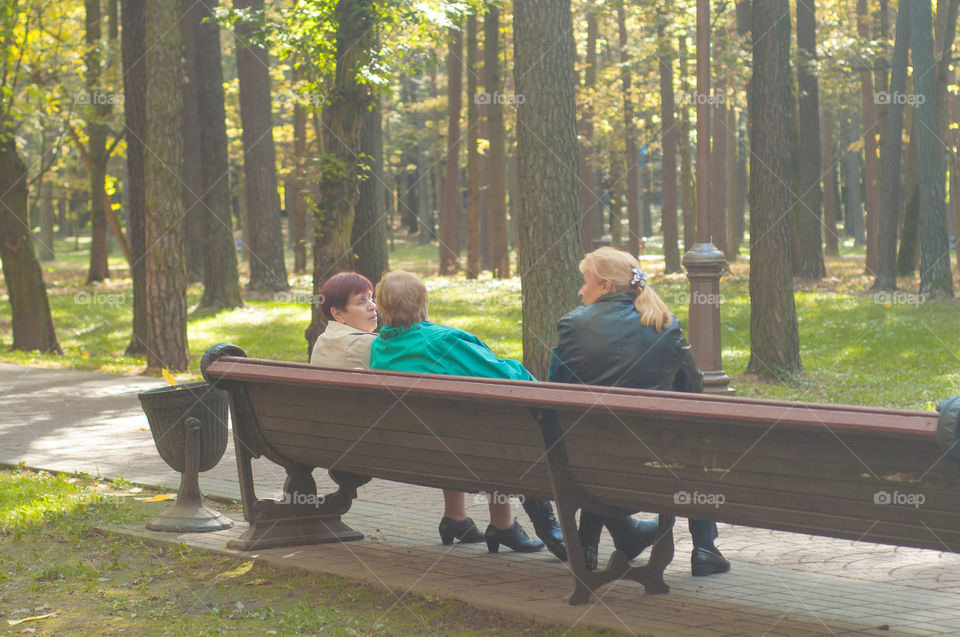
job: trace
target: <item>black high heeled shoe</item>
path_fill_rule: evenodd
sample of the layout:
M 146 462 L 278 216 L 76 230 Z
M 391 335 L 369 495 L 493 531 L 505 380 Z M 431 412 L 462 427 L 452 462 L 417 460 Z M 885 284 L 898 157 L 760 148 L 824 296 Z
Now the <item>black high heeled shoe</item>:
M 443 545 L 452 545 L 455 539 L 462 543 L 476 543 L 484 540 L 484 536 L 479 530 L 472 519 L 468 517 L 461 521 L 456 521 L 449 517 L 445 516 L 441 519 L 439 526 L 439 532 Z
M 492 553 L 497 553 L 501 544 L 515 551 L 522 552 L 533 552 L 541 550 L 544 546 L 543 541 L 531 539 L 515 519 L 512 526 L 508 529 L 503 530 L 497 529 L 492 523 L 488 526 L 484 534 L 484 538 L 487 544 L 488 551 Z
M 644 550 L 655 542 L 658 525 L 658 519 L 650 520 L 638 520 L 632 517 L 624 516 L 625 517 L 605 518 L 605 524 L 613 539 L 615 548 L 625 554 L 628 560 L 633 560 Z

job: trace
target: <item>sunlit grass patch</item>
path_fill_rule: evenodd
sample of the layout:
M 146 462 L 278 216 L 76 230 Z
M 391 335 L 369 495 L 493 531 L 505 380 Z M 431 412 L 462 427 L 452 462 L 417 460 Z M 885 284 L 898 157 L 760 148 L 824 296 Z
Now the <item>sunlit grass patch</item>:
M 0 596 L 4 620 L 44 615 L 27 626 L 41 634 L 123 634 L 132 636 L 242 634 L 418 635 L 423 634 L 479 635 L 600 635 L 608 631 L 542 625 L 478 610 L 463 603 L 406 593 L 402 595 L 327 574 L 276 568 L 259 561 L 194 551 L 181 544 L 151 545 L 116 534 L 95 532 L 93 526 L 121 522 L 146 522 L 170 505 L 137 501 L 128 482 L 119 480 L 109 484 L 82 476 L 54 475 L 24 471 L 0 471 Z M 21 633 L 23 625 L 10 631 Z

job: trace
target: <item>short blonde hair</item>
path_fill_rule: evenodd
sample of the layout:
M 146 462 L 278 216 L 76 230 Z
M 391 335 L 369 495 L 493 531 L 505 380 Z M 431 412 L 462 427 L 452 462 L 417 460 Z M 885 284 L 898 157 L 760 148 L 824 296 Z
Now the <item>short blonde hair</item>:
M 647 283 L 643 287 L 631 285 L 634 268 L 640 269 L 639 261 L 631 254 L 611 247 L 602 247 L 587 254 L 578 265 L 582 274 L 591 276 L 599 281 L 609 281 L 615 292 L 624 293 L 634 296 L 634 306 L 644 326 L 653 327 L 657 332 L 661 332 L 672 324 L 674 316 L 672 312 Z
M 426 286 L 421 279 L 412 273 L 400 270 L 385 273 L 376 287 L 375 301 L 384 325 L 388 327 L 400 327 L 427 320 L 428 295 Z

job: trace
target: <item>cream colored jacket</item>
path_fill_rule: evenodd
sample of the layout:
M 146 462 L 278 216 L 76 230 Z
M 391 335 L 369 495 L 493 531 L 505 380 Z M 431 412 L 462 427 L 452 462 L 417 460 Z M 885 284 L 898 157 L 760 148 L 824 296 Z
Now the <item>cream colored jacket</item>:
M 313 348 L 310 359 L 310 364 L 320 366 L 368 369 L 370 365 L 370 351 L 372 342 L 377 337 L 376 333 L 366 332 L 335 321 L 329 321 L 325 331 L 318 338 Z

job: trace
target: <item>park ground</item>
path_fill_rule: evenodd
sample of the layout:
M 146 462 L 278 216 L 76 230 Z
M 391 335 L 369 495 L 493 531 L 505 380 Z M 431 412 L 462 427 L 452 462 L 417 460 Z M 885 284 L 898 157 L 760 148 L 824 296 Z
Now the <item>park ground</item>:
M 56 615 L 2 628 L 9 634 L 172 634 L 424 634 L 566 634 L 565 630 L 481 611 L 461 603 L 420 596 L 401 609 L 393 607 L 375 587 L 329 576 L 292 572 L 241 559 L 198 554 L 184 546 L 160 548 L 129 538 L 103 535 L 93 527 L 122 522 L 142 522 L 155 516 L 161 503 L 146 502 L 154 494 L 121 481 L 105 482 L 90 476 L 52 475 L 14 468 L 0 473 L 0 609 L 7 624 L 29 617 Z M 960 340 L 957 300 L 933 301 L 918 295 L 915 283 L 903 279 L 897 295 L 874 294 L 863 271 L 863 249 L 847 245 L 839 258 L 827 260 L 830 277 L 815 285 L 800 284 L 797 299 L 804 373 L 772 381 L 743 374 L 749 357 L 748 263 L 734 262 L 721 285 L 725 369 L 739 395 L 792 400 L 928 409 L 960 387 Z M 141 373 L 146 361 L 124 357 L 131 321 L 132 292 L 122 259 L 110 260 L 114 278 L 100 284 L 85 285 L 87 250 L 84 239 L 58 242 L 56 260 L 43 264 L 53 313 L 65 355 L 59 358 L 9 350 L 9 303 L 0 299 L 0 362 L 129 374 Z M 436 248 L 397 240 L 390 265 L 424 274 L 431 293 L 431 320 L 475 332 L 503 357 L 521 358 L 520 279 L 436 277 Z M 302 333 L 309 320 L 310 278 L 295 274 L 290 292 L 245 300 L 245 308 L 213 312 L 196 309 L 202 289 L 191 285 L 189 335 L 192 358 L 190 377 L 198 376 L 199 355 L 214 342 L 233 341 L 255 357 L 304 361 L 307 349 Z M 686 325 L 687 283 L 682 275 L 662 275 L 662 262 L 653 243 L 643 261 L 653 285 Z M 189 591 L 212 578 L 218 581 L 201 600 Z M 595 629 L 579 629 L 568 634 L 604 634 Z
M 89 476 L 54 475 L 17 468 L 0 472 L 0 622 L 0 634 L 83 635 L 276 635 L 564 635 L 577 636 L 614 634 L 600 629 L 548 626 L 475 609 L 460 602 L 411 594 L 400 605 L 376 587 L 328 575 L 279 569 L 264 563 L 193 551 L 183 545 L 154 546 L 132 538 L 98 532 L 93 527 L 122 522 L 147 522 L 162 510 L 164 495 L 134 486 L 122 480 L 108 482 Z M 238 510 L 235 504 L 216 503 L 219 508 Z

